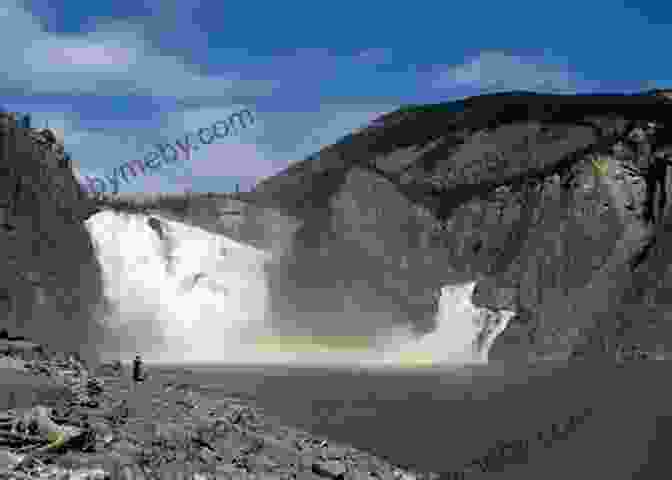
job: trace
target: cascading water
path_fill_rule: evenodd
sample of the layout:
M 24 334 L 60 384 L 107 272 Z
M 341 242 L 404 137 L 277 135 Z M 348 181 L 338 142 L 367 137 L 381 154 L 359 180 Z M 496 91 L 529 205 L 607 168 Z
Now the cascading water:
M 105 210 L 88 219 L 86 224 L 94 243 L 103 271 L 107 309 L 101 321 L 118 341 L 100 346 L 105 360 L 140 353 L 148 361 L 174 363 L 186 362 L 261 363 L 318 363 L 375 366 L 396 366 L 438 363 L 462 364 L 487 361 L 487 352 L 495 338 L 505 328 L 512 312 L 493 313 L 473 306 L 470 299 L 476 282 L 443 287 L 440 299 L 436 330 L 418 339 L 413 337 L 409 328 L 391 326 L 388 334 L 378 339 L 376 348 L 343 351 L 327 348 L 260 348 L 256 339 L 273 337 L 277 330 L 271 327 L 270 296 L 265 265 L 274 260 L 271 254 L 228 238 L 155 215 L 125 214 Z
M 515 313 L 510 311 L 495 312 L 474 306 L 471 300 L 477 281 L 442 287 L 436 319 L 437 328 L 419 339 L 407 340 L 386 351 L 385 361 L 389 364 L 408 363 L 421 365 L 442 364 L 466 364 L 487 362 L 487 354 L 495 339 L 505 328 Z
M 270 256 L 266 253 L 218 235 L 214 235 L 197 228 L 155 217 L 121 214 L 105 210 L 87 220 L 87 227 L 93 238 L 103 270 L 106 298 L 112 306 L 103 321 L 109 328 L 133 332 L 136 341 L 129 343 L 149 361 L 169 362 L 192 361 L 225 361 L 245 333 L 262 326 L 266 317 L 267 291 L 263 266 Z M 107 352 L 113 356 L 123 352 Z

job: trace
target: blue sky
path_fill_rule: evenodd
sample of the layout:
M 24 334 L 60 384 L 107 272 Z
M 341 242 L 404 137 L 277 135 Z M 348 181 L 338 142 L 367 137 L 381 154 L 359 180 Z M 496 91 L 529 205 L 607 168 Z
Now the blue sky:
M 245 107 L 254 112 L 258 121 L 249 130 L 203 147 L 190 158 L 123 185 L 122 192 L 231 191 L 237 182 L 245 189 L 383 114 L 407 103 L 434 103 L 497 90 L 526 89 L 542 92 L 633 92 L 645 89 L 672 87 L 672 63 L 662 55 L 671 39 L 672 5 L 668 2 L 644 2 L 609 0 L 547 2 L 510 0 L 506 2 L 389 2 L 341 0 L 335 3 L 296 1 L 275 2 L 198 0 L 3 0 L 0 6 L 0 36 L 4 47 L 0 102 L 7 110 L 33 113 L 33 125 L 57 128 L 73 158 L 78 174 L 103 176 L 125 161 L 143 158 L 156 142 L 169 143 Z

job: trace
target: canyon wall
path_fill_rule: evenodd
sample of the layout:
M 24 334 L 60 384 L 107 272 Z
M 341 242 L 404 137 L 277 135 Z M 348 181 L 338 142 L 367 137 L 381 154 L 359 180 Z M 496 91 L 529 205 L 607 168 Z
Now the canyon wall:
M 443 285 L 477 281 L 472 302 L 495 311 L 511 310 L 517 313 L 492 348 L 490 359 L 531 358 L 612 353 L 617 346 L 635 342 L 651 351 L 668 349 L 667 318 L 671 313 L 668 290 L 670 178 L 666 162 L 672 152 L 671 101 L 654 93 L 635 95 L 542 95 L 516 92 L 476 97 L 457 102 L 408 109 L 383 116 L 369 128 L 349 136 L 259 185 L 254 194 L 255 203 L 276 208 L 302 221 L 292 243 L 293 255 L 274 272 L 278 280 L 276 304 L 280 310 L 304 309 L 307 324 L 315 309 L 337 309 L 343 291 L 351 292 L 356 302 L 369 303 L 372 311 L 394 304 L 398 310 L 389 312 L 400 322 L 411 321 L 419 335 L 434 330 L 435 292 Z M 306 287 L 313 293 L 306 299 Z
M 99 269 L 88 233 L 82 223 L 91 211 L 91 205 L 84 197 L 67 159 L 63 154 L 41 145 L 39 135 L 32 129 L 20 128 L 12 114 L 3 113 L 0 117 L 0 327 L 8 329 L 11 335 L 22 335 L 59 351 L 78 351 L 91 361 L 95 356 L 95 346 L 102 333 L 92 318 L 93 312 L 100 300 L 102 289 Z
M 545 95 L 517 92 L 476 97 L 450 103 L 406 108 L 377 119 L 371 126 L 347 137 L 264 181 L 252 192 L 236 200 L 215 195 L 188 202 L 179 214 L 160 208 L 161 214 L 274 252 L 275 260 L 267 266 L 272 313 L 299 333 L 314 329 L 318 335 L 374 335 L 391 323 L 410 326 L 418 337 L 436 330 L 438 294 L 444 286 L 476 283 L 471 302 L 491 313 L 517 312 L 491 347 L 490 359 L 531 359 L 552 356 L 612 355 L 617 347 L 637 343 L 649 351 L 667 351 L 670 302 L 669 201 L 672 191 L 668 162 L 672 157 L 672 100 L 653 92 L 636 95 Z M 82 220 L 101 209 L 83 197 L 70 169 L 56 154 L 40 152 L 28 132 L 4 118 L 0 164 L 3 168 L 0 237 L 4 259 L 0 287 L 0 321 L 38 341 L 95 344 L 101 328 L 92 319 L 101 300 L 100 269 Z M 57 334 L 47 333 L 43 325 L 55 325 Z

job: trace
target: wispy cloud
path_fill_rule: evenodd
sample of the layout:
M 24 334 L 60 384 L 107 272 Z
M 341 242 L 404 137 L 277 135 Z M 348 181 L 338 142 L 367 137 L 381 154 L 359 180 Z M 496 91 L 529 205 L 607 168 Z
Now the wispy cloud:
M 38 20 L 15 1 L 9 0 L 0 9 L 0 40 L 5 46 L 12 45 L 3 51 L 4 86 L 23 90 L 35 94 L 142 95 L 180 99 L 219 97 L 230 95 L 269 95 L 276 85 L 270 81 L 241 79 L 238 73 L 213 76 L 200 74 L 177 58 L 162 55 L 150 46 L 143 37 L 141 28 L 122 22 L 112 22 L 86 34 L 58 34 L 46 32 Z
M 392 59 L 392 54 L 391 50 L 387 49 L 379 48 L 370 48 L 372 49 L 367 49 L 360 52 L 356 55 L 356 59 L 364 63 L 373 64 L 382 64 L 389 63 Z
M 494 51 L 485 51 L 465 63 L 451 67 L 441 72 L 432 84 L 434 88 L 470 87 L 485 90 L 526 90 L 564 92 L 574 92 L 586 82 L 582 77 L 569 71 L 564 67 L 539 59 L 522 57 Z

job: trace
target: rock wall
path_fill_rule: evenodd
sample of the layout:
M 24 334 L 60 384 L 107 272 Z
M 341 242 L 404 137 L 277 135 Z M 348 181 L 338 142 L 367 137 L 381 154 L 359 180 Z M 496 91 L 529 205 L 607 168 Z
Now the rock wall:
M 612 352 L 617 345 L 638 342 L 648 350 L 666 350 L 667 329 L 670 250 L 665 240 L 670 233 L 668 208 L 672 190 L 667 160 L 672 152 L 672 102 L 659 95 L 588 95 L 568 96 L 515 93 L 476 97 L 446 106 L 438 105 L 385 115 L 376 125 L 321 151 L 317 160 L 304 161 L 263 182 L 256 190 L 256 201 L 279 208 L 304 222 L 294 237 L 293 256 L 277 268 L 281 279 L 277 304 L 284 308 L 305 306 L 305 287 L 322 292 L 309 295 L 312 308 L 336 309 L 344 284 L 363 302 L 374 297 L 397 307 L 396 320 L 411 322 L 419 332 L 432 331 L 436 305 L 432 293 L 447 284 L 478 281 L 472 301 L 493 311 L 512 310 L 518 313 L 491 349 L 490 359 L 529 358 Z
M 0 327 L 6 328 L 14 335 L 22 335 L 60 351 L 79 351 L 89 360 L 94 360 L 96 341 L 102 333 L 92 319 L 102 291 L 99 269 L 88 233 L 82 223 L 91 209 L 64 155 L 39 144 L 39 137 L 34 130 L 20 128 L 12 114 L 1 114 L 0 119 Z
M 517 312 L 491 349 L 490 359 L 530 358 L 613 353 L 618 347 L 638 342 L 645 350 L 668 351 L 669 302 L 671 214 L 672 183 L 667 161 L 672 158 L 672 100 L 659 92 L 636 95 L 542 95 L 516 92 L 482 96 L 445 104 L 408 108 L 381 117 L 370 127 L 350 136 L 261 183 L 244 201 L 205 198 L 186 206 L 180 220 L 274 251 L 276 260 L 268 268 L 273 313 L 284 326 L 321 335 L 373 335 L 392 324 L 410 324 L 418 336 L 436 330 L 437 294 L 444 286 L 476 282 L 472 303 L 496 314 L 505 310 Z M 96 210 L 83 198 L 69 168 L 63 166 L 56 154 L 39 152 L 29 133 L 4 120 L 1 157 L 1 244 L 7 267 L 0 270 L 0 319 L 36 341 L 95 344 L 99 329 L 91 319 L 101 293 L 99 269 L 82 220 Z M 44 324 L 56 325 L 63 339 L 45 331 Z

